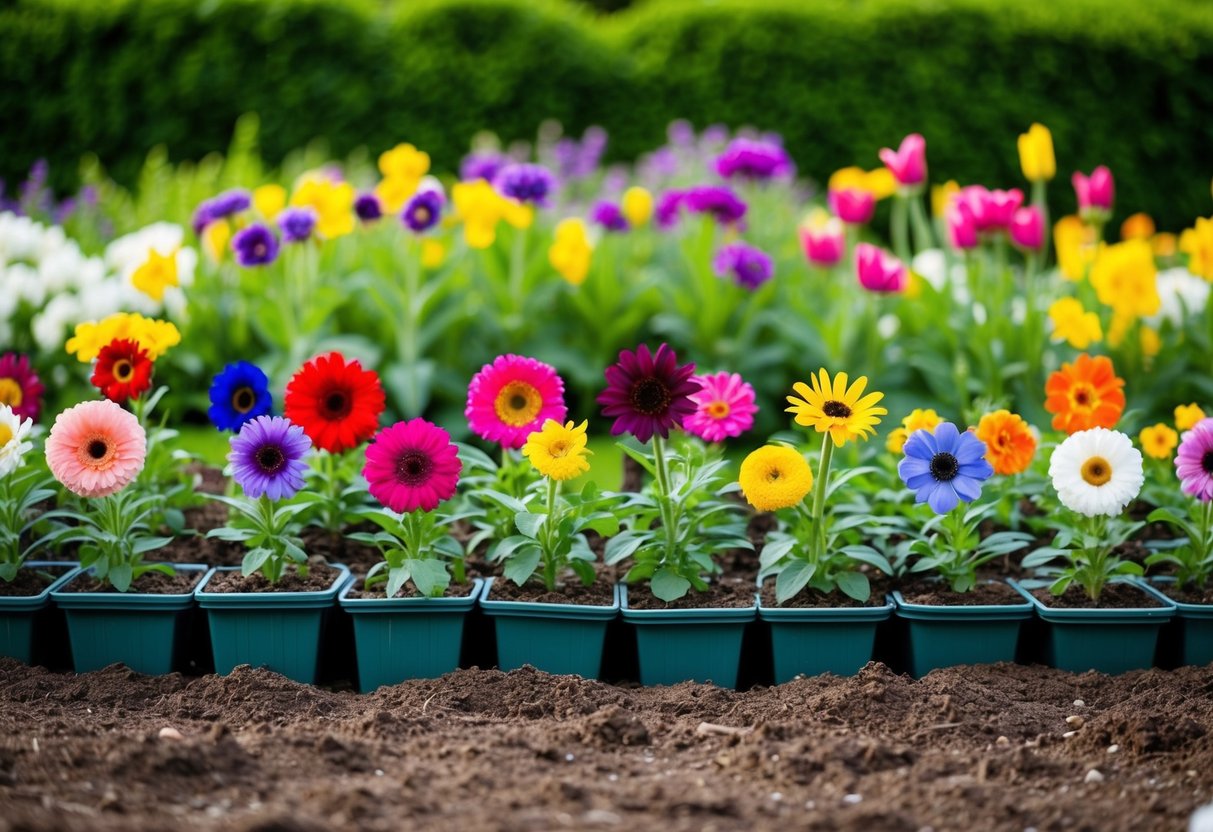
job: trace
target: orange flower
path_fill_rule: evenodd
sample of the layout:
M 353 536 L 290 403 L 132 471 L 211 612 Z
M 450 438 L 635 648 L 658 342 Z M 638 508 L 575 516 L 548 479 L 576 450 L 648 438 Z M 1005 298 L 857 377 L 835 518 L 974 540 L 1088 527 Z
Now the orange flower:
M 1001 409 L 982 416 L 976 429 L 976 436 L 987 445 L 986 458 L 991 464 L 996 474 L 1005 476 L 1019 473 L 1027 469 L 1031 463 L 1037 448 L 1037 438 L 1030 426 L 1017 414 Z
M 1096 427 L 1113 428 L 1125 409 L 1124 380 L 1116 376 L 1111 360 L 1105 356 L 1092 357 L 1083 352 L 1073 364 L 1066 363 L 1050 376 L 1046 384 L 1045 410 L 1055 415 L 1052 421 L 1053 428 L 1071 434 Z

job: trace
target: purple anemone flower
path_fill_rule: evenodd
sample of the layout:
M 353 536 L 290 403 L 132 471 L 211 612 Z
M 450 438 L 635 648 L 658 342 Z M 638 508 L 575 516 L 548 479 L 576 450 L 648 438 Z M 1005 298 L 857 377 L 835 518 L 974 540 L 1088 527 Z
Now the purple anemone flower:
M 402 220 L 407 227 L 415 233 L 421 233 L 433 227 L 440 219 L 445 200 L 441 192 L 434 190 L 422 190 L 410 198 L 402 213 Z
M 660 197 L 655 208 L 654 215 L 656 224 L 659 228 L 666 229 L 676 224 L 682 206 L 685 200 L 685 192 L 678 190 L 670 190 L 663 193 Z
M 726 244 L 717 253 L 713 261 L 713 268 L 717 275 L 723 277 L 731 276 L 738 285 L 751 290 L 757 289 L 773 276 L 773 259 L 760 249 L 742 242 Z
M 716 173 L 725 178 L 732 178 L 736 177 L 753 180 L 768 180 L 776 178 L 788 177 L 794 173 L 794 166 L 784 147 L 772 141 L 739 137 L 731 141 L 715 162 Z
M 1178 448 L 1174 462 L 1183 492 L 1192 496 L 1203 502 L 1213 501 L 1213 418 L 1201 420 L 1185 434 Z
M 244 267 L 267 265 L 275 260 L 279 251 L 279 242 L 271 229 L 263 223 L 254 223 L 241 230 L 233 237 L 231 245 L 238 263 Z
M 371 223 L 381 218 L 383 214 L 381 203 L 377 197 L 372 193 L 362 193 L 357 196 L 354 203 L 354 212 L 363 223 Z
M 675 352 L 664 343 L 652 354 L 647 345 L 641 344 L 636 351 L 621 350 L 618 362 L 606 368 L 607 389 L 596 399 L 603 407 L 603 415 L 615 419 L 611 429 L 612 436 L 630 432 L 639 442 L 648 442 L 655 433 L 666 439 L 671 428 L 681 426 L 685 418 L 696 412 L 697 406 L 690 396 L 700 391 L 701 384 L 691 379 L 695 369 L 695 364 L 678 366 Z
M 525 163 L 508 164 L 499 171 L 493 181 L 494 188 L 503 195 L 524 203 L 531 203 L 541 207 L 547 207 L 549 197 L 556 187 L 555 177 L 548 169 L 540 165 Z
M 317 212 L 311 207 L 297 207 L 284 209 L 277 218 L 277 223 L 282 233 L 283 240 L 288 243 L 294 243 L 306 241 L 312 236 L 317 220 Z
M 192 222 L 192 227 L 196 234 L 201 234 L 209 224 L 249 209 L 252 205 L 250 192 L 244 189 L 231 189 L 202 202 L 196 208 Z
M 509 159 L 502 154 L 491 151 L 476 151 L 465 156 L 460 165 L 460 178 L 464 181 L 473 181 L 482 179 L 492 182 L 503 167 L 509 163 Z
M 914 431 L 905 442 L 903 450 L 905 455 L 898 465 L 898 474 L 909 489 L 916 491 L 916 503 L 927 502 L 933 511 L 942 515 L 952 511 L 961 501 L 969 502 L 980 497 L 983 482 L 993 475 L 993 468 L 985 458 L 987 446 L 970 431 L 961 432 L 951 422 L 941 422 L 933 431 L 922 429 Z
M 601 200 L 596 202 L 591 211 L 591 221 L 608 231 L 615 232 L 621 232 L 629 230 L 629 224 L 618 204 L 608 200 Z
M 747 204 L 727 186 L 704 185 L 694 187 L 686 191 L 682 204 L 692 213 L 704 213 L 712 215 L 721 224 L 734 224 L 740 222 L 747 212 Z
M 232 467 L 232 476 L 250 498 L 257 499 L 264 495 L 271 500 L 278 501 L 292 498 L 304 485 L 304 473 L 307 467 L 303 460 L 312 445 L 302 428 L 281 417 L 262 415 L 245 423 L 230 442 L 231 450 L 227 458 Z

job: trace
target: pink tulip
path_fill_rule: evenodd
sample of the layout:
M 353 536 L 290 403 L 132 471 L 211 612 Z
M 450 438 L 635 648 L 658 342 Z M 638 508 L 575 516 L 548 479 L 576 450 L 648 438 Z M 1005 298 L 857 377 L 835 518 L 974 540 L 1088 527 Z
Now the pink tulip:
M 893 255 L 885 252 L 876 246 L 866 243 L 860 243 L 855 248 L 857 276 L 862 287 L 869 291 L 881 293 L 895 293 L 903 291 L 906 286 L 908 275 L 905 265 Z
M 953 247 L 959 250 L 967 250 L 976 248 L 979 244 L 979 234 L 977 222 L 970 203 L 962 199 L 955 199 L 946 210 L 945 217 L 950 241 Z
M 805 255 L 811 264 L 820 267 L 828 267 L 836 265 L 842 258 L 845 252 L 845 233 L 839 219 L 831 217 L 822 224 L 803 223 L 799 228 L 800 238 Z
M 846 188 L 829 191 L 828 199 L 830 210 L 846 223 L 854 225 L 862 225 L 868 223 L 871 219 L 875 209 L 875 196 L 870 192 L 855 188 Z
M 1036 206 L 1030 206 L 1016 210 L 1009 226 L 1010 237 L 1014 245 L 1022 249 L 1033 251 L 1038 250 L 1044 242 L 1044 219 L 1042 211 Z
M 1009 228 L 1017 210 L 1021 207 L 1024 197 L 1022 191 L 1018 189 L 992 190 L 987 192 L 984 218 L 987 230 L 1005 230 Z
M 1111 213 L 1114 199 L 1114 181 L 1111 171 L 1105 166 L 1099 166 L 1093 170 L 1089 177 L 1079 172 L 1075 172 L 1072 177 L 1072 183 L 1076 193 L 1080 215 L 1086 215 L 1093 212 Z
M 879 150 L 879 157 L 902 187 L 911 187 L 920 185 L 925 181 L 927 172 L 925 139 L 921 134 L 915 133 L 907 136 L 903 139 L 897 151 L 887 148 Z

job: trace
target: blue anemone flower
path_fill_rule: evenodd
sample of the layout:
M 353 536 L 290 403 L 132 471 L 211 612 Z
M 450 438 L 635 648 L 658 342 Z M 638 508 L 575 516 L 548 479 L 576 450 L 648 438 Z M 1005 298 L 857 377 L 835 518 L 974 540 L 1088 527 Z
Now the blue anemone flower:
M 932 431 L 918 429 L 906 441 L 904 447 L 905 456 L 898 465 L 898 472 L 907 487 L 915 491 L 917 503 L 927 502 L 936 514 L 947 514 L 962 501 L 969 502 L 980 496 L 982 483 L 993 474 L 993 468 L 985 458 L 988 446 L 969 431 L 961 432 L 951 422 L 942 422 Z
M 268 387 L 268 379 L 264 372 L 254 364 L 244 361 L 238 361 L 227 365 L 214 379 L 210 388 L 209 395 L 212 403 L 208 411 L 209 418 L 219 430 L 237 432 L 248 421 L 257 417 L 270 414 L 273 402 Z

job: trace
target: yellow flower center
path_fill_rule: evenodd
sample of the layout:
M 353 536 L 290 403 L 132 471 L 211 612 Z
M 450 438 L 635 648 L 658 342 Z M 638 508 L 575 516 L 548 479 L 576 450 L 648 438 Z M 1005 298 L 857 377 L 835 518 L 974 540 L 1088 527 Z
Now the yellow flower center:
M 718 400 L 710 403 L 706 406 L 705 411 L 707 415 L 714 419 L 723 419 L 729 416 L 730 412 L 730 408 L 727 402 Z
M 1090 485 L 1098 487 L 1107 483 L 1112 478 L 1112 467 L 1104 457 L 1094 456 L 1087 459 L 1082 465 L 1081 474 L 1085 482 Z
M 118 361 L 113 365 L 112 372 L 115 379 L 121 383 L 127 383 L 133 378 L 133 367 L 130 361 L 123 359 Z
M 6 405 L 12 408 L 19 407 L 23 401 L 23 391 L 21 386 L 13 378 L 0 378 L 0 405 Z
M 256 398 L 251 388 L 246 386 L 237 389 L 232 395 L 231 403 L 233 408 L 237 413 L 246 414 L 250 412 L 255 404 Z
M 502 387 L 495 400 L 494 405 L 497 417 L 504 423 L 513 427 L 521 427 L 533 422 L 538 415 L 543 403 L 540 393 L 534 386 L 522 381 L 513 381 Z
M 569 447 L 567 442 L 561 439 L 554 441 L 549 445 L 548 452 L 551 457 L 557 459 L 563 458 L 569 453 Z
M 8 425 L 0 423 L 0 447 L 6 446 L 12 439 L 14 434 Z

